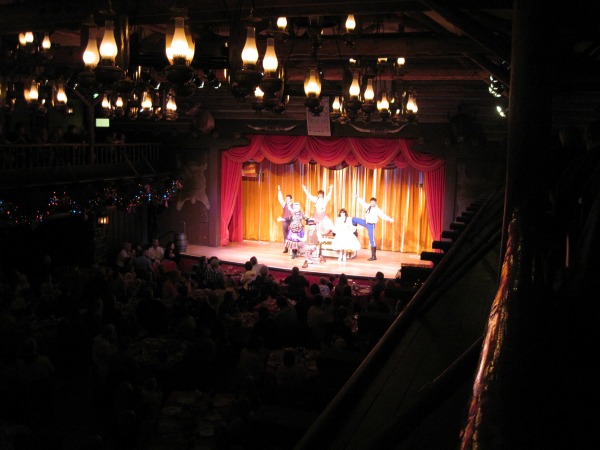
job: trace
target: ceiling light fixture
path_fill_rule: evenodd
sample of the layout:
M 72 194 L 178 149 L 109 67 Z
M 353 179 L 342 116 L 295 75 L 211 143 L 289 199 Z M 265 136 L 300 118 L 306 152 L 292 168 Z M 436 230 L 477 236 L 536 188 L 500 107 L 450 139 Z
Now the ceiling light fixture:
M 253 93 L 261 81 L 263 74 L 257 68 L 257 64 L 259 57 L 258 50 L 256 44 L 256 28 L 253 26 L 247 26 L 247 33 L 246 42 L 241 54 L 242 62 L 242 68 L 235 73 L 234 82 L 232 86 L 235 97 L 245 97 Z
M 191 82 L 195 74 L 195 70 L 191 65 L 195 52 L 195 43 L 192 35 L 188 17 L 183 14 L 176 14 L 171 19 L 167 25 L 167 29 L 165 45 L 166 54 L 170 64 L 164 69 L 167 79 L 176 86 L 181 87 Z
M 124 78 L 124 70 L 116 64 L 116 58 L 118 54 L 118 48 L 115 37 L 115 26 L 113 20 L 107 19 L 104 25 L 104 32 L 102 40 L 99 47 L 99 62 L 94 70 L 95 76 L 97 81 L 106 87 L 111 85 Z

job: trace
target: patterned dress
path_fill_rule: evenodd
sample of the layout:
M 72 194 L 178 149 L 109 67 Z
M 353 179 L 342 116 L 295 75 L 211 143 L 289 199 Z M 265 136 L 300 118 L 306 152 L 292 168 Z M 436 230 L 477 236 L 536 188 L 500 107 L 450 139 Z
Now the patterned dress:
M 301 246 L 304 236 L 304 230 L 303 221 L 308 218 L 304 212 L 296 211 L 291 214 L 289 226 L 288 233 L 286 239 L 286 248 L 294 250 L 298 250 Z

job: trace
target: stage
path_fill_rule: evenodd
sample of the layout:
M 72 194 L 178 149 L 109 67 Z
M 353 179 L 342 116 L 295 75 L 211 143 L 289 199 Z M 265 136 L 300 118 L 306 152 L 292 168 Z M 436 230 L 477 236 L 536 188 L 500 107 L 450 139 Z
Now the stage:
M 372 278 L 378 270 L 384 273 L 385 278 L 394 278 L 401 266 L 414 266 L 426 268 L 432 267 L 432 262 L 420 259 L 420 254 L 385 251 L 377 250 L 377 261 L 368 261 L 371 255 L 370 249 L 366 248 L 359 251 L 355 259 L 344 261 L 338 261 L 337 257 L 327 256 L 324 263 L 311 264 L 303 270 L 304 257 L 300 256 L 296 259 L 291 259 L 291 253 L 283 253 L 283 244 L 279 242 L 251 241 L 230 243 L 228 246 L 216 247 L 201 246 L 188 244 L 185 252 L 181 252 L 182 260 L 196 260 L 201 256 L 211 257 L 216 256 L 224 263 L 242 265 L 253 256 L 257 258 L 259 263 L 265 264 L 271 269 L 289 271 L 295 266 L 300 267 L 303 273 L 318 275 L 324 275 L 344 273 L 350 277 L 357 278 Z

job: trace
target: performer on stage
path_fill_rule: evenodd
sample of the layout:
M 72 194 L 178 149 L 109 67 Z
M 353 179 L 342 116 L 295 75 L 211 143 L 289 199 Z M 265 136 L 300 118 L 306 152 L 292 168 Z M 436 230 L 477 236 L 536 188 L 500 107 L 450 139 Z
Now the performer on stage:
M 356 252 L 361 248 L 361 244 L 355 234 L 356 227 L 352 224 L 352 220 L 348 218 L 346 209 L 342 208 L 340 210 L 334 226 L 335 237 L 332 242 L 332 249 L 339 252 L 338 261 L 346 261 L 348 251 L 349 252 Z
M 315 213 L 313 217 L 317 225 L 323 220 L 326 219 L 330 220 L 326 213 L 326 207 L 332 196 L 333 189 L 333 185 L 330 185 L 329 190 L 326 196 L 323 190 L 319 190 L 316 197 L 310 193 L 305 185 L 302 185 L 302 188 L 306 194 L 309 200 L 315 203 Z
M 306 194 L 309 200 L 315 203 L 315 213 L 313 217 L 319 232 L 323 236 L 328 234 L 333 231 L 334 226 L 333 222 L 326 213 L 326 207 L 332 196 L 333 189 L 333 185 L 330 185 L 327 196 L 322 189 L 317 192 L 317 196 L 312 195 L 307 189 L 306 185 L 302 185 L 302 189 Z M 319 245 L 319 256 L 321 262 L 325 262 L 325 258 L 322 256 L 321 249 L 321 245 Z
M 306 230 L 304 238 L 304 252 L 305 260 L 302 268 L 306 268 L 310 264 L 317 262 L 325 262 L 325 258 L 320 255 L 320 244 L 322 240 L 322 236 L 313 217 L 306 220 Z
M 292 213 L 290 220 L 288 233 L 286 239 L 286 248 L 291 249 L 292 251 L 292 259 L 296 259 L 298 255 L 298 251 L 304 238 L 304 233 L 303 220 L 307 219 L 306 214 L 300 211 L 300 203 L 294 201 Z M 284 217 L 279 217 L 277 221 L 284 221 Z
M 291 194 L 287 194 L 284 201 L 283 195 L 281 191 L 280 185 L 278 185 L 278 200 L 281 205 L 283 209 L 282 215 L 283 219 L 285 219 L 282 223 L 282 227 L 284 242 L 284 248 L 283 253 L 288 253 L 288 248 L 285 243 L 288 234 L 289 224 L 291 220 L 292 210 L 292 203 L 293 203 Z
M 376 260 L 375 226 L 379 219 L 380 218 L 389 222 L 393 222 L 395 220 L 384 213 L 377 205 L 377 199 L 373 196 L 367 204 L 365 200 L 355 195 L 359 204 L 365 208 L 365 219 L 357 217 L 352 217 L 352 226 L 360 225 L 366 228 L 368 232 L 371 249 L 371 258 L 367 259 L 370 261 Z

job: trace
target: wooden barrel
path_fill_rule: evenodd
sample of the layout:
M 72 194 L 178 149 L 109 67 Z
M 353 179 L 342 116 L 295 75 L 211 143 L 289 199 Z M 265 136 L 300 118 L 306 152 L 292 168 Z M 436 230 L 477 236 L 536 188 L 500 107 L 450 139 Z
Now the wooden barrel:
M 188 243 L 187 238 L 185 233 L 174 233 L 174 241 L 176 250 L 180 253 L 182 252 L 186 252 Z

